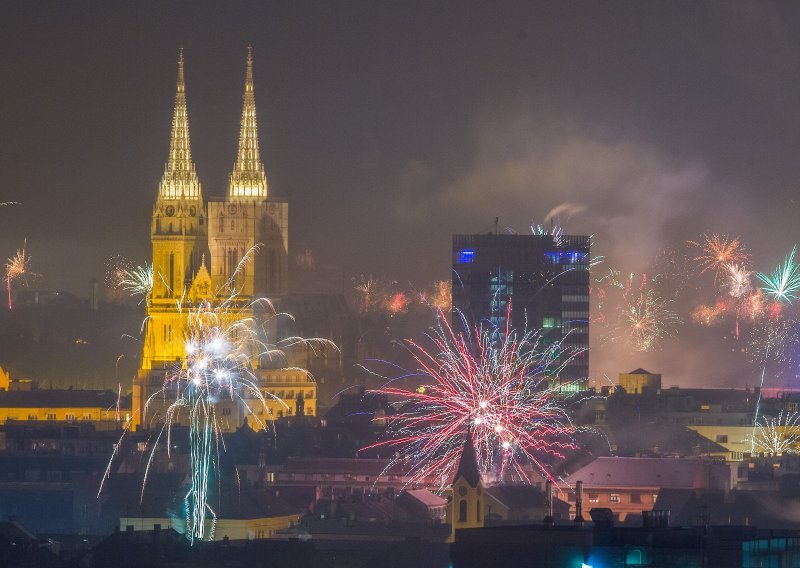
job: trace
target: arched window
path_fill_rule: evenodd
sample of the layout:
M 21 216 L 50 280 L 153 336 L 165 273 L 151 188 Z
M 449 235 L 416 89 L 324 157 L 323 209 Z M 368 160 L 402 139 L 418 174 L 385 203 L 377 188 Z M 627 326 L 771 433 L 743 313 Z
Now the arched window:
M 218 229 L 220 233 L 223 233 L 225 230 L 224 224 L 225 220 L 224 214 L 220 214 L 219 217 Z
M 467 501 L 463 498 L 459 503 L 459 522 L 467 522 Z
M 477 500 L 476 507 L 476 520 L 479 524 L 481 521 L 481 505 L 480 500 Z
M 172 289 L 167 292 L 172 293 L 175 288 L 175 279 L 174 281 L 175 273 L 175 258 L 174 253 L 169 253 L 169 275 L 168 286 Z

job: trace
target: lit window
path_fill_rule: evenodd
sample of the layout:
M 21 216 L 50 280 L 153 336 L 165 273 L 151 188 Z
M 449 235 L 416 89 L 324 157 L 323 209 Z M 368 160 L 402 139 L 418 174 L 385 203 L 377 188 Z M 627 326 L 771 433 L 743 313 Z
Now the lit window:
M 74 421 L 75 419 L 75 415 L 71 413 L 67 413 L 65 416 L 65 420 L 70 421 Z M 53 414 L 53 419 L 55 419 L 55 414 Z
M 588 502 L 593 503 L 598 503 L 599 501 L 599 494 L 593 493 L 589 493 L 588 496 Z
M 610 502 L 613 503 L 620 503 L 620 495 L 618 494 L 610 494 Z
M 474 263 L 475 251 L 472 249 L 462 249 L 459 253 L 459 263 L 463 264 L 470 263 Z

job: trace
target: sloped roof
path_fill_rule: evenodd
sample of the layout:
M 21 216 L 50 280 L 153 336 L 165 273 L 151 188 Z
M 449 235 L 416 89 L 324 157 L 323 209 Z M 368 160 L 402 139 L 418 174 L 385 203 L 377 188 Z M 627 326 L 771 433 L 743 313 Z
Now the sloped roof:
M 447 502 L 447 500 L 425 489 L 418 489 L 414 490 L 406 490 L 405 492 L 411 497 L 428 507 L 437 507 L 444 506 Z
M 633 375 L 649 375 L 654 374 L 642 368 L 637 368 L 637 369 L 628 373 L 628 374 Z
M 566 482 L 571 485 L 582 480 L 587 487 L 644 487 L 679 488 L 696 488 L 702 486 L 703 479 L 704 461 L 700 459 L 688 458 L 652 458 L 630 457 L 600 457 L 567 477 Z
M 528 485 L 513 485 L 501 484 L 488 487 L 485 491 L 502 504 L 509 508 L 514 508 L 518 507 L 523 508 L 544 507 L 546 504 L 546 499 L 545 492 L 538 488 Z

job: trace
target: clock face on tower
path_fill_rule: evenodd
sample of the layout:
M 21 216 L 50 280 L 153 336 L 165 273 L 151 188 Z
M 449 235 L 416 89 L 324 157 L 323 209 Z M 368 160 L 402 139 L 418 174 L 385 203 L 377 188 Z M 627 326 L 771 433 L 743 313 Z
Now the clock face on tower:
M 173 216 L 175 212 L 175 210 L 174 206 L 171 205 L 166 207 L 165 212 L 167 216 Z

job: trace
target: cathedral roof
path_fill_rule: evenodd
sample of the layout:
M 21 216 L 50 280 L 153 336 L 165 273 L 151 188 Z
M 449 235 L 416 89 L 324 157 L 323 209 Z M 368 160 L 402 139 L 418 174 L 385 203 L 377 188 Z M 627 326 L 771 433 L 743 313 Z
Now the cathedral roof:
M 258 138 L 254 90 L 252 48 L 248 47 L 247 66 L 238 151 L 236 161 L 230 177 L 229 197 L 238 198 L 253 198 L 266 199 L 268 192 L 268 186 L 264 166 L 260 157 Z
M 470 486 L 477 487 L 481 480 L 481 475 L 478 467 L 472 435 L 471 429 L 468 429 L 465 441 L 454 478 L 454 482 L 460 477 L 464 478 Z
M 159 185 L 158 194 L 158 200 L 201 200 L 201 188 L 191 156 L 188 116 L 185 89 L 183 48 L 179 51 L 178 66 L 178 75 L 174 111 L 171 132 L 169 156 L 162 179 Z

